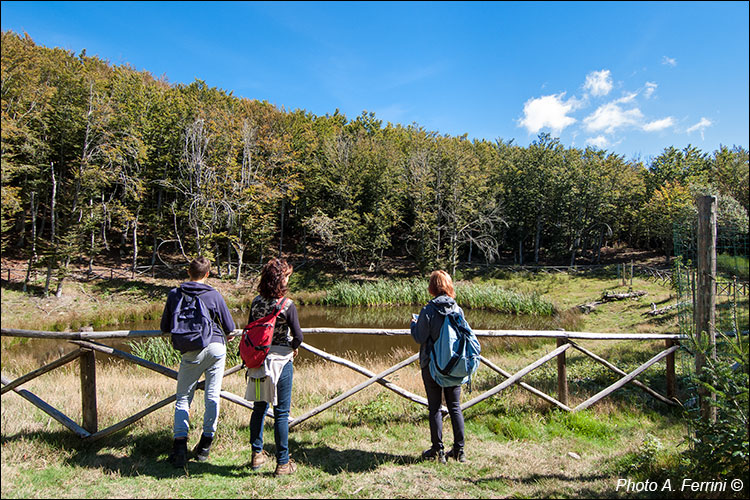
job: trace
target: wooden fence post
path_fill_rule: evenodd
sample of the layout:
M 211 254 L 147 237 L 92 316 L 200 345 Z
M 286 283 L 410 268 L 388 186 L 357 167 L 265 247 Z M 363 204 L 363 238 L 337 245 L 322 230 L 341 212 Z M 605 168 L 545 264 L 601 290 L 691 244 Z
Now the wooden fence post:
M 673 353 L 666 356 L 666 386 L 667 398 L 671 399 L 676 396 L 676 386 L 675 363 L 675 354 Z M 673 340 L 669 339 L 665 340 L 666 346 L 667 350 L 675 344 Z
M 92 434 L 98 431 L 97 397 L 96 390 L 96 376 L 95 353 L 93 350 L 83 348 L 80 358 L 81 391 L 82 405 L 82 427 L 87 431 Z M 93 331 L 93 329 L 89 327 L 84 330 Z
M 716 281 L 717 206 L 717 198 L 713 196 L 703 196 L 698 199 L 698 226 L 696 263 L 697 267 L 697 288 L 695 314 L 695 328 L 696 338 L 700 341 L 707 336 L 709 347 L 709 354 L 714 360 L 716 356 L 715 327 Z M 716 395 L 701 387 L 698 391 L 700 400 L 701 414 L 705 421 L 716 422 L 716 407 L 712 404 L 716 399 Z M 700 376 L 706 361 L 704 353 L 697 352 L 695 359 L 696 373 Z
M 568 390 L 567 377 L 566 354 L 563 350 L 557 357 L 558 385 L 558 400 L 565 405 L 568 406 Z M 568 339 L 558 338 L 557 341 L 557 348 L 567 343 Z

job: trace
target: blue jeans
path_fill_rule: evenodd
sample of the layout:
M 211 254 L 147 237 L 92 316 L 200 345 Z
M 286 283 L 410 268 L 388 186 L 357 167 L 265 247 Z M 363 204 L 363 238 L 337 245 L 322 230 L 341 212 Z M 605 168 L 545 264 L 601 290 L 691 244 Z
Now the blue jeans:
M 277 466 L 289 463 L 288 433 L 289 431 L 288 422 L 291 404 L 291 398 L 293 378 L 293 362 L 289 361 L 282 370 L 276 387 L 277 395 L 277 405 L 273 406 L 274 416 L 274 434 L 276 449 Z M 260 452 L 263 448 L 263 426 L 266 413 L 270 405 L 266 402 L 256 401 L 254 405 L 250 423 L 251 437 L 251 447 L 254 452 Z
M 178 373 L 174 421 L 174 438 L 180 438 L 187 437 L 189 428 L 189 411 L 198 381 L 201 375 L 205 372 L 205 388 L 204 392 L 205 408 L 203 424 L 203 434 L 212 438 L 216 430 L 220 406 L 220 395 L 226 359 L 226 345 L 219 343 L 211 343 L 202 350 L 183 353 Z

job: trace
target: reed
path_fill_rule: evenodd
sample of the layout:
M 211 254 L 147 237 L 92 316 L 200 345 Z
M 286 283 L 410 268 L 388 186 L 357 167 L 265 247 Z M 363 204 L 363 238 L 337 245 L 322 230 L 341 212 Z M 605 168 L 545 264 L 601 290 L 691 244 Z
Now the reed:
M 381 280 L 360 283 L 346 282 L 339 282 L 332 286 L 322 300 L 323 305 L 348 306 L 365 306 L 410 305 L 424 304 L 432 298 L 428 292 L 425 280 L 415 278 L 402 280 Z M 475 309 L 487 309 L 503 313 L 539 315 L 551 316 L 555 314 L 556 309 L 553 303 L 537 294 L 511 291 L 490 283 L 456 283 L 456 301 L 463 307 Z
M 133 354 L 142 358 L 159 364 L 177 369 L 181 361 L 181 354 L 173 348 L 169 337 L 153 337 L 147 339 L 129 342 L 128 343 Z M 227 344 L 226 365 L 228 367 L 241 363 L 236 342 Z

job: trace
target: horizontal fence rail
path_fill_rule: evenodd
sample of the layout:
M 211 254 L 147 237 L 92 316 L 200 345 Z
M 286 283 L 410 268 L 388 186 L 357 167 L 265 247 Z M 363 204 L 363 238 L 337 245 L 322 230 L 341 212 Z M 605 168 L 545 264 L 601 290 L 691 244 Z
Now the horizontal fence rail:
M 556 340 L 557 347 L 515 373 L 509 373 L 482 355 L 480 362 L 506 380 L 460 406 L 467 409 L 501 392 L 512 385 L 517 385 L 532 394 L 565 411 L 576 412 L 589 407 L 627 384 L 638 387 L 659 401 L 669 405 L 678 405 L 675 388 L 675 368 L 674 357 L 683 337 L 677 334 L 594 333 L 586 332 L 507 330 L 473 330 L 477 337 L 490 338 L 547 338 Z M 175 401 L 174 394 L 103 430 L 98 429 L 96 402 L 95 352 L 125 360 L 176 380 L 178 374 L 175 370 L 97 342 L 106 339 L 130 339 L 156 337 L 168 335 L 156 330 L 129 330 L 94 332 L 53 332 L 2 328 L 2 336 L 65 340 L 77 345 L 78 349 L 48 364 L 12 380 L 2 375 L 2 395 L 12 391 L 26 399 L 84 440 L 95 441 L 123 429 L 153 412 Z M 83 421 L 80 425 L 31 392 L 19 387 L 31 380 L 71 362 L 80 359 L 82 411 Z M 365 381 L 300 416 L 289 420 L 290 429 L 317 415 L 366 388 L 376 383 L 417 404 L 427 406 L 426 398 L 406 390 L 385 378 L 419 360 L 417 353 L 377 374 L 351 361 L 326 352 L 303 342 L 300 347 L 328 362 L 342 365 L 367 377 Z M 566 354 L 571 349 L 575 349 L 621 376 L 619 380 L 573 408 L 569 406 Z M 628 374 L 589 350 L 577 344 L 579 340 L 615 340 L 665 341 L 665 349 Z M 557 399 L 520 380 L 525 376 L 552 359 L 557 359 Z M 325 328 L 302 328 L 303 334 L 391 335 L 410 335 L 409 329 Z M 635 378 L 662 359 L 666 359 L 666 395 L 660 394 Z M 253 409 L 253 403 L 223 389 L 219 396 L 248 409 Z M 243 370 L 242 364 L 225 370 L 224 377 Z M 203 391 L 205 381 L 201 381 L 197 387 Z M 447 417 L 447 409 L 442 407 L 443 418 Z M 239 336 L 243 330 L 237 329 L 232 333 Z

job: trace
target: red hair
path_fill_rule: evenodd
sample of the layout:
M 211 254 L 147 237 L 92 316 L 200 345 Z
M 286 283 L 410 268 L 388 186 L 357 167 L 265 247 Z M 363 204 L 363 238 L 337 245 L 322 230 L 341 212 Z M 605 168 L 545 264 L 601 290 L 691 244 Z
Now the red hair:
M 455 292 L 452 280 L 450 276 L 447 272 L 441 270 L 437 270 L 432 272 L 430 276 L 428 289 L 429 293 L 435 297 L 442 295 L 447 295 L 452 298 L 455 298 Z

